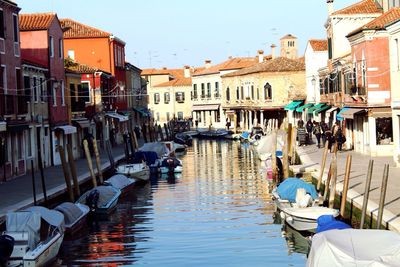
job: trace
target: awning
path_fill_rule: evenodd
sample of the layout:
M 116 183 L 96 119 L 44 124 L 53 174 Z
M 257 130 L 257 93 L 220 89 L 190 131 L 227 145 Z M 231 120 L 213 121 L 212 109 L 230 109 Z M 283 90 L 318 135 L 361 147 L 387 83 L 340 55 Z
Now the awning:
M 338 109 L 338 107 L 333 107 L 331 108 L 326 111 L 326 115 L 328 115 L 334 111 Z
M 313 106 L 315 104 L 309 103 L 308 103 L 304 105 L 296 108 L 296 112 L 302 113 L 306 108 L 309 108 Z
M 292 102 L 285 106 L 284 109 L 287 110 L 294 110 L 304 102 L 302 101 L 292 101 Z
M 25 123 L 10 123 L 10 121 L 7 125 L 7 131 L 13 133 L 20 132 L 28 129 L 29 127 L 29 125 Z
M 331 107 L 330 105 L 327 105 L 323 106 L 318 109 L 314 110 L 314 114 L 316 115 L 322 112 L 330 109 Z
M 64 125 L 62 126 L 57 126 L 53 129 L 56 131 L 56 130 L 60 130 L 64 132 L 65 135 L 72 134 L 77 132 L 77 128 L 73 126 L 69 125 Z
M 353 108 L 343 108 L 339 113 L 337 117 L 339 120 L 348 119 L 354 119 L 354 115 L 358 113 L 361 113 L 366 111 L 365 109 Z M 339 119 L 339 115 L 340 117 L 342 119 Z
M 370 116 L 376 118 L 387 118 L 392 117 L 392 109 L 389 107 L 382 107 L 380 108 L 371 108 L 370 111 Z
M 0 121 L 0 132 L 6 131 L 7 129 L 6 125 L 7 127 L 7 123 L 2 121 L 1 123 Z
M 140 113 L 141 116 L 146 117 L 151 117 L 151 114 L 149 110 L 145 107 L 133 107 L 133 110 L 139 113 Z
M 105 116 L 106 116 L 117 119 L 118 120 L 121 122 L 124 122 L 129 120 L 130 119 L 126 116 L 116 113 L 106 113 Z
M 84 119 L 72 119 L 72 123 L 76 124 L 79 127 L 83 129 L 84 128 L 89 128 L 90 126 L 90 121 L 88 119 L 82 118 Z
M 317 110 L 324 106 L 326 104 L 324 103 L 319 103 L 310 108 L 308 108 L 307 113 L 308 114 L 313 114 L 315 110 Z
M 220 105 L 218 104 L 210 104 L 208 105 L 194 105 L 192 109 L 192 111 L 201 111 L 214 110 L 218 110 Z

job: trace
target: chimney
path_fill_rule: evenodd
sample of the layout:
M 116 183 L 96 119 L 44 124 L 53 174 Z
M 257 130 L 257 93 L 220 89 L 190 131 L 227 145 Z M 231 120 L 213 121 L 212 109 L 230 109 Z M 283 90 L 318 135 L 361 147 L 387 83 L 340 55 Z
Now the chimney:
M 162 70 L 167 70 L 167 67 L 163 67 Z
M 334 9 L 333 4 L 334 0 L 327 0 L 328 13 L 329 17 L 334 11 Z
M 205 59 L 205 68 L 207 69 L 211 67 L 211 60 L 207 59 L 206 61 Z
M 264 52 L 265 51 L 261 50 L 256 51 L 258 52 L 258 62 L 261 63 L 264 61 Z
M 277 45 L 273 44 L 271 46 L 271 58 L 274 59 L 275 59 L 275 50 L 276 46 Z
M 186 66 L 188 65 L 184 66 L 184 77 L 186 78 L 190 78 L 191 76 L 190 66 Z

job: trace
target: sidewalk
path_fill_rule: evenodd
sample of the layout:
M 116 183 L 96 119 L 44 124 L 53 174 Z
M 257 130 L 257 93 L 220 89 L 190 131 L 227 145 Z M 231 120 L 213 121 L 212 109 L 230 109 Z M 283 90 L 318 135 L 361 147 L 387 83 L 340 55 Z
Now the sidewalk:
M 338 177 L 336 191 L 338 193 L 342 191 L 347 155 L 351 153 L 352 159 L 351 170 L 347 200 L 349 202 L 353 201 L 354 205 L 361 209 L 363 201 L 363 196 L 365 189 L 365 184 L 369 160 L 374 159 L 373 174 L 371 184 L 367 209 L 367 215 L 372 213 L 377 216 L 379 204 L 384 164 L 390 164 L 389 177 L 385 201 L 385 207 L 383 215 L 383 225 L 388 224 L 390 230 L 400 232 L 400 168 L 396 168 L 391 157 L 370 157 L 351 151 L 343 152 L 339 151 L 337 154 Z M 303 147 L 298 147 L 297 151 L 301 159 L 303 166 L 305 166 L 307 171 L 311 171 L 314 178 L 318 179 L 320 172 L 323 153 L 323 148 L 319 149 L 314 145 Z M 325 182 L 327 175 L 332 154 L 328 153 L 323 180 Z M 292 169 L 296 171 L 297 167 L 292 165 Z
M 33 197 L 32 178 L 31 173 L 27 173 L 26 175 L 18 177 L 10 181 L 0 184 L 0 222 L 2 221 L 2 217 L 8 212 L 17 210 L 34 204 Z M 62 165 L 54 166 L 44 169 L 44 172 L 46 188 L 48 198 L 50 198 L 63 193 L 66 191 L 66 187 Z M 80 184 L 89 179 L 91 179 L 86 158 L 75 160 L 78 179 Z M 44 199 L 43 195 L 40 175 L 39 171 L 35 172 L 36 195 L 38 201 L 42 201 Z M 123 144 L 112 148 L 115 163 L 125 157 Z M 102 171 L 110 167 L 109 159 L 105 150 L 100 150 L 100 155 L 102 167 Z M 97 171 L 95 158 L 93 156 L 92 161 L 96 173 Z

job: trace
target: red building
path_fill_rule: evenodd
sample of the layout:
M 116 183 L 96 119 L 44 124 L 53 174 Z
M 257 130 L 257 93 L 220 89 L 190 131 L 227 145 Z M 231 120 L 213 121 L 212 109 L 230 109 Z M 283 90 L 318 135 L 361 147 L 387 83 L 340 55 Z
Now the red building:
M 65 146 L 68 141 L 68 135 L 76 132 L 76 128 L 68 125 L 68 110 L 65 97 L 65 78 L 64 65 L 63 42 L 63 31 L 57 16 L 55 13 L 38 13 L 34 14 L 20 14 L 21 55 L 23 59 L 44 66 L 48 69 L 47 78 L 47 90 L 49 113 L 49 119 L 51 130 L 52 158 L 52 163 L 56 165 L 60 164 L 59 149 L 59 145 Z

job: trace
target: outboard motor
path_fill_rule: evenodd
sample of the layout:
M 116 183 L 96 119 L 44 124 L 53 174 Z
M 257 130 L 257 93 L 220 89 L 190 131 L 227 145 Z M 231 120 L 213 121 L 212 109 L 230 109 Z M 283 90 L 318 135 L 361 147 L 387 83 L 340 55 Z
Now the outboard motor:
M 168 167 L 168 172 L 169 174 L 174 173 L 175 167 L 176 167 L 175 162 L 176 161 L 172 158 L 167 158 L 166 160 Z
M 8 235 L 1 235 L 0 238 L 0 266 L 6 266 L 7 262 L 9 259 L 13 251 L 14 245 L 14 238 Z
M 92 190 L 88 195 L 86 198 L 86 204 L 90 209 L 93 212 L 95 212 L 98 207 L 97 208 L 99 198 L 99 194 L 98 190 Z

